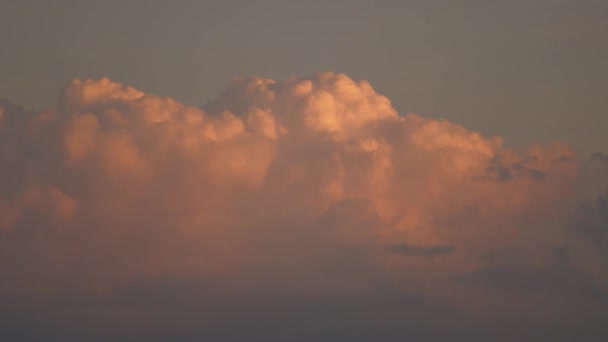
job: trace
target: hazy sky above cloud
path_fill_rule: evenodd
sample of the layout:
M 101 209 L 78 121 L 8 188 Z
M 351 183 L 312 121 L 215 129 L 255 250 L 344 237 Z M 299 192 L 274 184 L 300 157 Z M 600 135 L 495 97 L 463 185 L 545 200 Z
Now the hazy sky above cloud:
M 0 14 L 0 39 L 2 43 L 0 88 L 2 95 L 29 107 L 48 108 L 56 104 L 53 90 L 75 77 L 97 78 L 105 76 L 136 86 L 148 92 L 167 95 L 189 104 L 200 105 L 215 97 L 233 77 L 252 75 L 279 79 L 321 71 L 343 72 L 355 78 L 368 80 L 383 94 L 390 98 L 400 113 L 413 112 L 432 117 L 443 117 L 489 135 L 500 134 L 510 143 L 522 146 L 536 140 L 567 139 L 578 149 L 590 153 L 608 146 L 603 129 L 608 126 L 608 105 L 605 94 L 608 84 L 608 47 L 606 42 L 608 3 L 602 0 L 430 1 L 363 0 L 341 1 L 206 0 L 202 1 L 80 1 L 60 0 L 51 2 L 7 0 Z
M 343 341 L 470 341 L 607 340 L 608 329 L 608 146 L 604 131 L 608 126 L 605 97 L 608 49 L 603 40 L 607 5 L 599 1 L 468 1 L 454 2 L 378 0 L 311 2 L 273 1 L 94 2 L 64 1 L 10 1 L 0 13 L 0 73 L 0 287 L 0 340 L 84 340 Z

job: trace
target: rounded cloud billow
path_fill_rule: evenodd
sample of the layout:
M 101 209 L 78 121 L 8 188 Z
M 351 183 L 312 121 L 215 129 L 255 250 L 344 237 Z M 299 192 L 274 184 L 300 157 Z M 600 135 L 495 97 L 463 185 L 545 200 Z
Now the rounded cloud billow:
M 170 98 L 147 94 L 108 79 L 72 81 L 63 88 L 58 111 L 28 112 L 7 103 L 0 104 L 0 251 L 0 273 L 0 304 L 42 317 L 52 311 L 57 322 L 77 322 L 84 311 L 100 325 L 119 330 L 211 326 L 216 323 L 205 307 L 239 326 L 256 307 L 278 320 L 284 303 L 305 308 L 312 319 L 325 308 L 319 303 L 336 301 L 335 310 L 372 308 L 376 314 L 402 318 L 403 326 L 433 317 L 448 330 L 456 324 L 445 317 L 445 312 L 460 312 L 459 324 L 499 318 L 517 322 L 523 317 L 540 322 L 594 314 L 606 303 L 608 281 L 601 271 L 607 264 L 605 242 L 590 242 L 570 228 L 578 206 L 575 197 L 579 171 L 583 165 L 570 147 L 563 143 L 538 144 L 519 151 L 505 146 L 499 137 L 486 137 L 453 123 L 412 114 L 401 115 L 366 81 L 357 82 L 340 73 L 321 73 L 308 77 L 277 81 L 255 77 L 234 79 L 222 95 L 201 108 L 181 104 Z M 179 320 L 172 313 L 193 310 L 197 319 Z M 593 263 L 588 261 L 587 249 L 593 249 Z M 370 316 L 351 317 L 367 321 Z

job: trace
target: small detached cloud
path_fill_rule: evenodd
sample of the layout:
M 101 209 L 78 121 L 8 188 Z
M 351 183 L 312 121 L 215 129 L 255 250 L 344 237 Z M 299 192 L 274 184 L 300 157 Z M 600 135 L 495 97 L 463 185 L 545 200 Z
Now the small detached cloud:
M 444 245 L 440 245 L 424 247 L 418 246 L 412 246 L 405 244 L 400 244 L 391 247 L 390 250 L 405 256 L 424 257 L 431 257 L 442 256 L 451 254 L 454 250 L 454 246 Z

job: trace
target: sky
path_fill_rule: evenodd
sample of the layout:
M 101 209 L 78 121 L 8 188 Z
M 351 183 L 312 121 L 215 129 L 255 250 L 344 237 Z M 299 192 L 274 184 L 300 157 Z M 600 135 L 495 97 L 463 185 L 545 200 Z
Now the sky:
M 323 71 L 342 72 L 354 78 L 368 80 L 383 94 L 390 98 L 400 113 L 415 113 L 436 118 L 446 118 L 489 135 L 500 134 L 513 144 L 521 145 L 537 140 L 566 139 L 586 154 L 608 146 L 602 127 L 608 126 L 607 104 L 604 92 L 608 78 L 608 47 L 605 42 L 607 3 L 600 0 L 571 0 L 495 1 L 465 0 L 456 2 L 392 0 L 274 1 L 205 0 L 201 1 L 76 1 L 60 0 L 52 2 L 7 0 L 0 15 L 0 39 L 3 43 L 0 89 L 2 96 L 31 108 L 42 109 L 56 107 L 56 90 L 71 79 L 109 77 L 153 93 L 169 96 L 198 107 L 217 96 L 233 77 L 252 75 L 280 79 Z
M 1 5 L 0 16 L 0 305 L 0 339 L 15 341 L 58 340 L 369 341 L 540 341 L 604 341 L 608 336 L 608 137 L 608 104 L 605 94 L 608 84 L 608 3 L 594 0 L 460 1 L 355 0 L 351 1 L 58 1 L 6 1 Z

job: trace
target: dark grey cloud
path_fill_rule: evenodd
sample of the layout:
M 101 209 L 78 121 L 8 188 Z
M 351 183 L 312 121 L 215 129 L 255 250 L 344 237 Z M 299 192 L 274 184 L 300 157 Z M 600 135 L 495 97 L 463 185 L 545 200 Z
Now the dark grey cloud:
M 593 153 L 592 154 L 591 159 L 594 160 L 602 161 L 608 163 L 608 155 L 604 153 L 600 152 L 595 152 Z
M 504 290 L 521 290 L 537 292 L 552 292 L 563 295 L 586 297 L 594 301 L 608 304 L 608 294 L 597 285 L 593 279 L 582 271 L 572 262 L 569 250 L 564 247 L 558 247 L 553 250 L 553 264 L 544 268 L 525 268 L 503 265 L 488 266 L 467 274 L 460 275 L 455 277 L 455 281 L 468 283 L 477 286 L 484 286 Z
M 58 294 L 53 301 L 40 301 L 28 307 L 11 305 L 11 300 L 2 300 L 7 304 L 0 316 L 0 339 L 11 341 L 75 341 L 79 340 L 96 341 L 114 340 L 119 341 L 235 341 L 317 341 L 324 342 L 347 341 L 363 342 L 372 341 L 417 341 L 424 342 L 447 341 L 571 341 L 579 337 L 586 341 L 599 341 L 608 336 L 602 325 L 606 323 L 606 317 L 599 312 L 566 322 L 535 322 L 516 318 L 479 324 L 460 315 L 458 310 L 417 294 L 407 293 L 390 287 L 354 296 L 286 296 L 261 289 L 237 290 L 215 284 L 213 280 L 173 278 L 169 279 L 148 279 L 107 295 L 94 295 Z M 107 329 L 108 319 L 116 306 L 130 314 L 114 318 L 115 328 Z M 72 314 L 51 315 L 54 304 L 73 310 Z M 78 310 L 92 305 L 102 310 L 94 311 Z
M 608 236 L 608 191 L 606 191 L 593 200 L 582 205 L 576 213 L 570 224 L 571 229 L 596 243 L 600 244 L 604 242 Z
M 533 156 L 525 158 L 520 161 L 509 164 L 504 162 L 500 156 L 497 156 L 491 159 L 490 164 L 485 170 L 486 174 L 477 177 L 477 179 L 484 180 L 489 180 L 501 182 L 508 182 L 519 177 L 527 177 L 536 180 L 543 180 L 547 175 L 546 173 L 534 168 L 526 166 L 526 165 L 539 159 Z
M 405 243 L 389 247 L 390 251 L 400 254 L 404 256 L 413 257 L 433 257 L 449 255 L 455 251 L 455 247 L 450 245 L 419 246 L 409 245 Z

